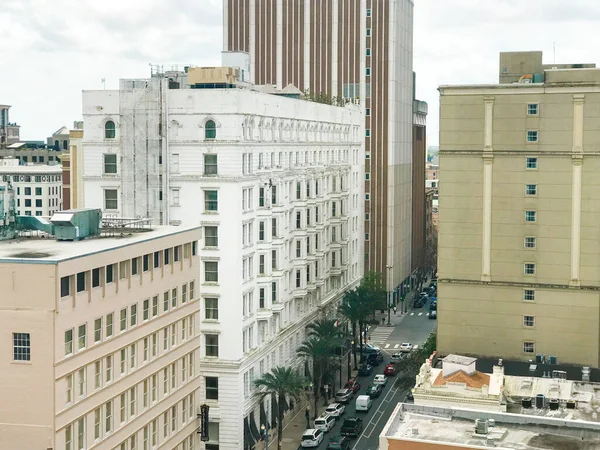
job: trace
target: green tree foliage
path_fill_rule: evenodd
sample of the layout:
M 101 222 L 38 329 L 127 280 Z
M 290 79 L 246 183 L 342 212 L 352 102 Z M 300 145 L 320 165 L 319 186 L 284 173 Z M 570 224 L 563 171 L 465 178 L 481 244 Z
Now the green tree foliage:
M 395 383 L 400 389 L 405 390 L 413 387 L 415 383 L 415 376 L 419 373 L 421 366 L 425 361 L 436 349 L 436 332 L 433 332 L 428 338 L 424 345 L 411 353 L 395 365 L 397 372 Z
M 281 450 L 281 442 L 283 430 L 283 417 L 286 398 L 293 398 L 297 403 L 304 394 L 304 389 L 306 385 L 306 379 L 295 371 L 288 367 L 274 367 L 271 371 L 266 373 L 260 378 L 253 382 L 258 390 L 255 395 L 259 397 L 263 402 L 266 397 L 272 398 L 273 397 L 277 399 L 278 406 L 277 417 L 277 436 L 278 450 Z

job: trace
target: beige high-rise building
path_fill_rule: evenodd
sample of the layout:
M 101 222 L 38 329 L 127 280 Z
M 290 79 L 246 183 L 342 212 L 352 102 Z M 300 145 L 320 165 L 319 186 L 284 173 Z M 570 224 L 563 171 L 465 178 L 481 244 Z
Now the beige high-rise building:
M 542 65 L 542 52 L 500 54 L 499 85 L 440 86 L 440 181 L 438 348 L 442 354 L 454 353 L 525 360 L 536 359 L 536 355 L 555 356 L 559 362 L 598 366 L 600 359 L 600 71 L 592 64 Z
M 192 449 L 199 446 L 196 392 L 199 388 L 199 258 L 197 250 L 200 228 L 166 227 L 145 231 L 138 221 L 135 232 L 124 227 L 79 241 L 60 241 L 54 237 L 32 237 L 35 228 L 50 229 L 43 219 L 30 217 L 22 224 L 31 230 L 26 238 L 0 240 L 1 331 L 0 350 L 3 357 L 0 366 L 0 448 L 4 450 L 39 449 L 77 450 L 82 449 L 113 449 L 126 450 L 155 448 Z M 88 212 L 61 212 L 52 218 L 57 236 L 69 228 L 81 237 L 85 232 L 84 219 L 77 230 L 72 226 L 80 215 L 90 218 Z M 2 223 L 3 239 L 15 232 Z M 115 219 L 111 225 L 124 225 Z

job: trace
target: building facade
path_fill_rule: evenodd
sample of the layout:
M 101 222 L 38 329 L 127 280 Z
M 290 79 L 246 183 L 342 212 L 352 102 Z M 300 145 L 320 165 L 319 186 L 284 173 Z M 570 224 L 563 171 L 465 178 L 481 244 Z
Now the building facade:
M 413 148 L 412 163 L 412 229 L 411 238 L 412 242 L 411 253 L 411 272 L 414 273 L 422 269 L 424 270 L 427 264 L 427 211 L 425 189 L 426 139 L 426 129 L 427 103 L 415 99 L 413 102 L 413 137 L 412 144 Z
M 157 144 L 155 159 L 149 161 L 162 176 L 148 182 L 148 191 L 155 196 L 148 206 L 141 197 L 134 205 L 129 195 L 131 153 L 136 151 L 129 141 L 127 125 L 132 119 L 125 104 L 121 109 L 117 99 L 147 92 L 145 82 L 131 92 L 99 91 L 84 92 L 84 181 L 86 206 L 102 206 L 106 214 L 137 215 L 146 208 L 169 223 L 201 225 L 204 233 L 199 245 L 201 302 L 200 334 L 202 374 L 199 399 L 210 406 L 211 444 L 222 450 L 236 450 L 253 444 L 263 417 L 272 418 L 272 403 L 261 404 L 254 395 L 253 381 L 276 366 L 291 366 L 305 374 L 305 362 L 296 357 L 296 350 L 305 338 L 305 326 L 319 317 L 335 317 L 336 308 L 344 292 L 358 283 L 363 272 L 364 150 L 362 113 L 356 105 L 338 107 L 260 92 L 235 80 L 228 69 L 190 69 L 179 89 L 165 89 L 164 148 Z M 238 88 L 200 88 L 238 82 Z M 152 125 L 162 121 L 150 118 L 150 133 L 159 128 Z M 136 170 L 137 176 L 145 170 L 153 177 L 154 168 Z M 108 165 L 117 160 L 116 169 Z
M 0 149 L 1 149 L 20 140 L 20 126 L 15 123 L 11 123 L 9 120 L 9 111 L 12 106 L 6 105 L 0 105 Z
M 62 210 L 62 172 L 60 166 L 36 165 L 19 165 L 18 159 L 0 159 L 0 185 L 7 194 L 6 207 L 12 202 L 17 215 L 37 216 L 50 217 L 54 212 Z
M 597 131 L 600 99 L 600 70 L 592 68 L 546 68 L 531 62 L 531 67 L 541 72 L 523 73 L 514 84 L 441 87 L 440 156 L 440 206 L 438 348 L 441 353 L 456 353 L 518 359 L 554 356 L 561 362 L 597 366 L 600 362 L 600 264 L 597 259 L 599 234 L 597 175 L 600 165 L 600 136 Z M 501 54 L 500 80 L 507 73 L 516 73 L 523 64 L 524 54 Z M 502 61 L 517 61 L 514 65 Z
M 364 225 L 365 229 L 365 270 L 375 270 L 390 278 L 386 285 L 397 288 L 411 274 L 412 162 L 412 97 L 413 0 L 333 0 L 329 2 L 314 0 L 224 0 L 224 59 L 236 53 L 245 55 L 249 60 L 250 79 L 253 83 L 275 85 L 280 88 L 290 84 L 315 95 L 360 101 L 364 114 L 366 160 Z
M 0 412 L 0 447 L 4 449 L 32 448 L 79 449 L 106 448 L 126 450 L 163 447 L 181 450 L 197 449 L 199 365 L 199 257 L 197 243 L 200 236 L 199 228 L 174 228 L 170 227 L 113 237 L 91 238 L 78 242 L 60 242 L 52 238 L 0 241 L 0 284 L 12 287 L 2 294 L 2 337 L 0 347 L 5 357 L 0 367 L 3 382 L 0 389 L 5 405 Z

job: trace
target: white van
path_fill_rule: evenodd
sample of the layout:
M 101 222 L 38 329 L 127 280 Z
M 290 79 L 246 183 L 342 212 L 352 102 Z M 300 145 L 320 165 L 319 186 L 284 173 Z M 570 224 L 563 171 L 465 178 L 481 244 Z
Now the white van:
M 327 432 L 333 428 L 335 424 L 335 417 L 331 415 L 327 414 L 326 414 L 319 417 L 314 421 L 314 428 L 319 430 L 323 432 Z
M 372 400 L 370 396 L 366 395 L 361 395 L 357 397 L 355 405 L 355 409 L 357 412 L 360 411 L 365 411 L 365 412 L 369 410 L 372 404 Z

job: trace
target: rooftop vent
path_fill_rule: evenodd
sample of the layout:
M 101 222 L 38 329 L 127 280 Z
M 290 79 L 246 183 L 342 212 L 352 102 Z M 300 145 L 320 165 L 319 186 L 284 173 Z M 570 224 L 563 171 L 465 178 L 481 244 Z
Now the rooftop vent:
M 68 240 L 80 240 L 92 236 L 98 236 L 100 233 L 101 209 L 77 209 L 75 210 L 68 210 L 57 212 L 51 217 L 50 221 L 54 227 L 54 234 L 57 240 L 61 241 Z
M 550 399 L 548 403 L 549 405 L 549 409 L 552 410 L 558 410 L 559 408 L 559 400 L 557 399 Z
M 569 409 L 576 409 L 576 405 L 577 403 L 576 401 L 571 399 L 566 402 L 566 408 Z
M 545 398 L 544 394 L 537 394 L 535 399 L 536 407 L 536 408 L 540 409 L 544 408 L 545 404 Z
M 475 424 L 475 433 L 478 434 L 488 434 L 488 421 L 485 419 L 476 419 Z
M 528 409 L 532 407 L 532 399 L 529 397 L 525 397 L 527 398 L 523 398 L 521 402 L 522 403 L 522 407 Z

